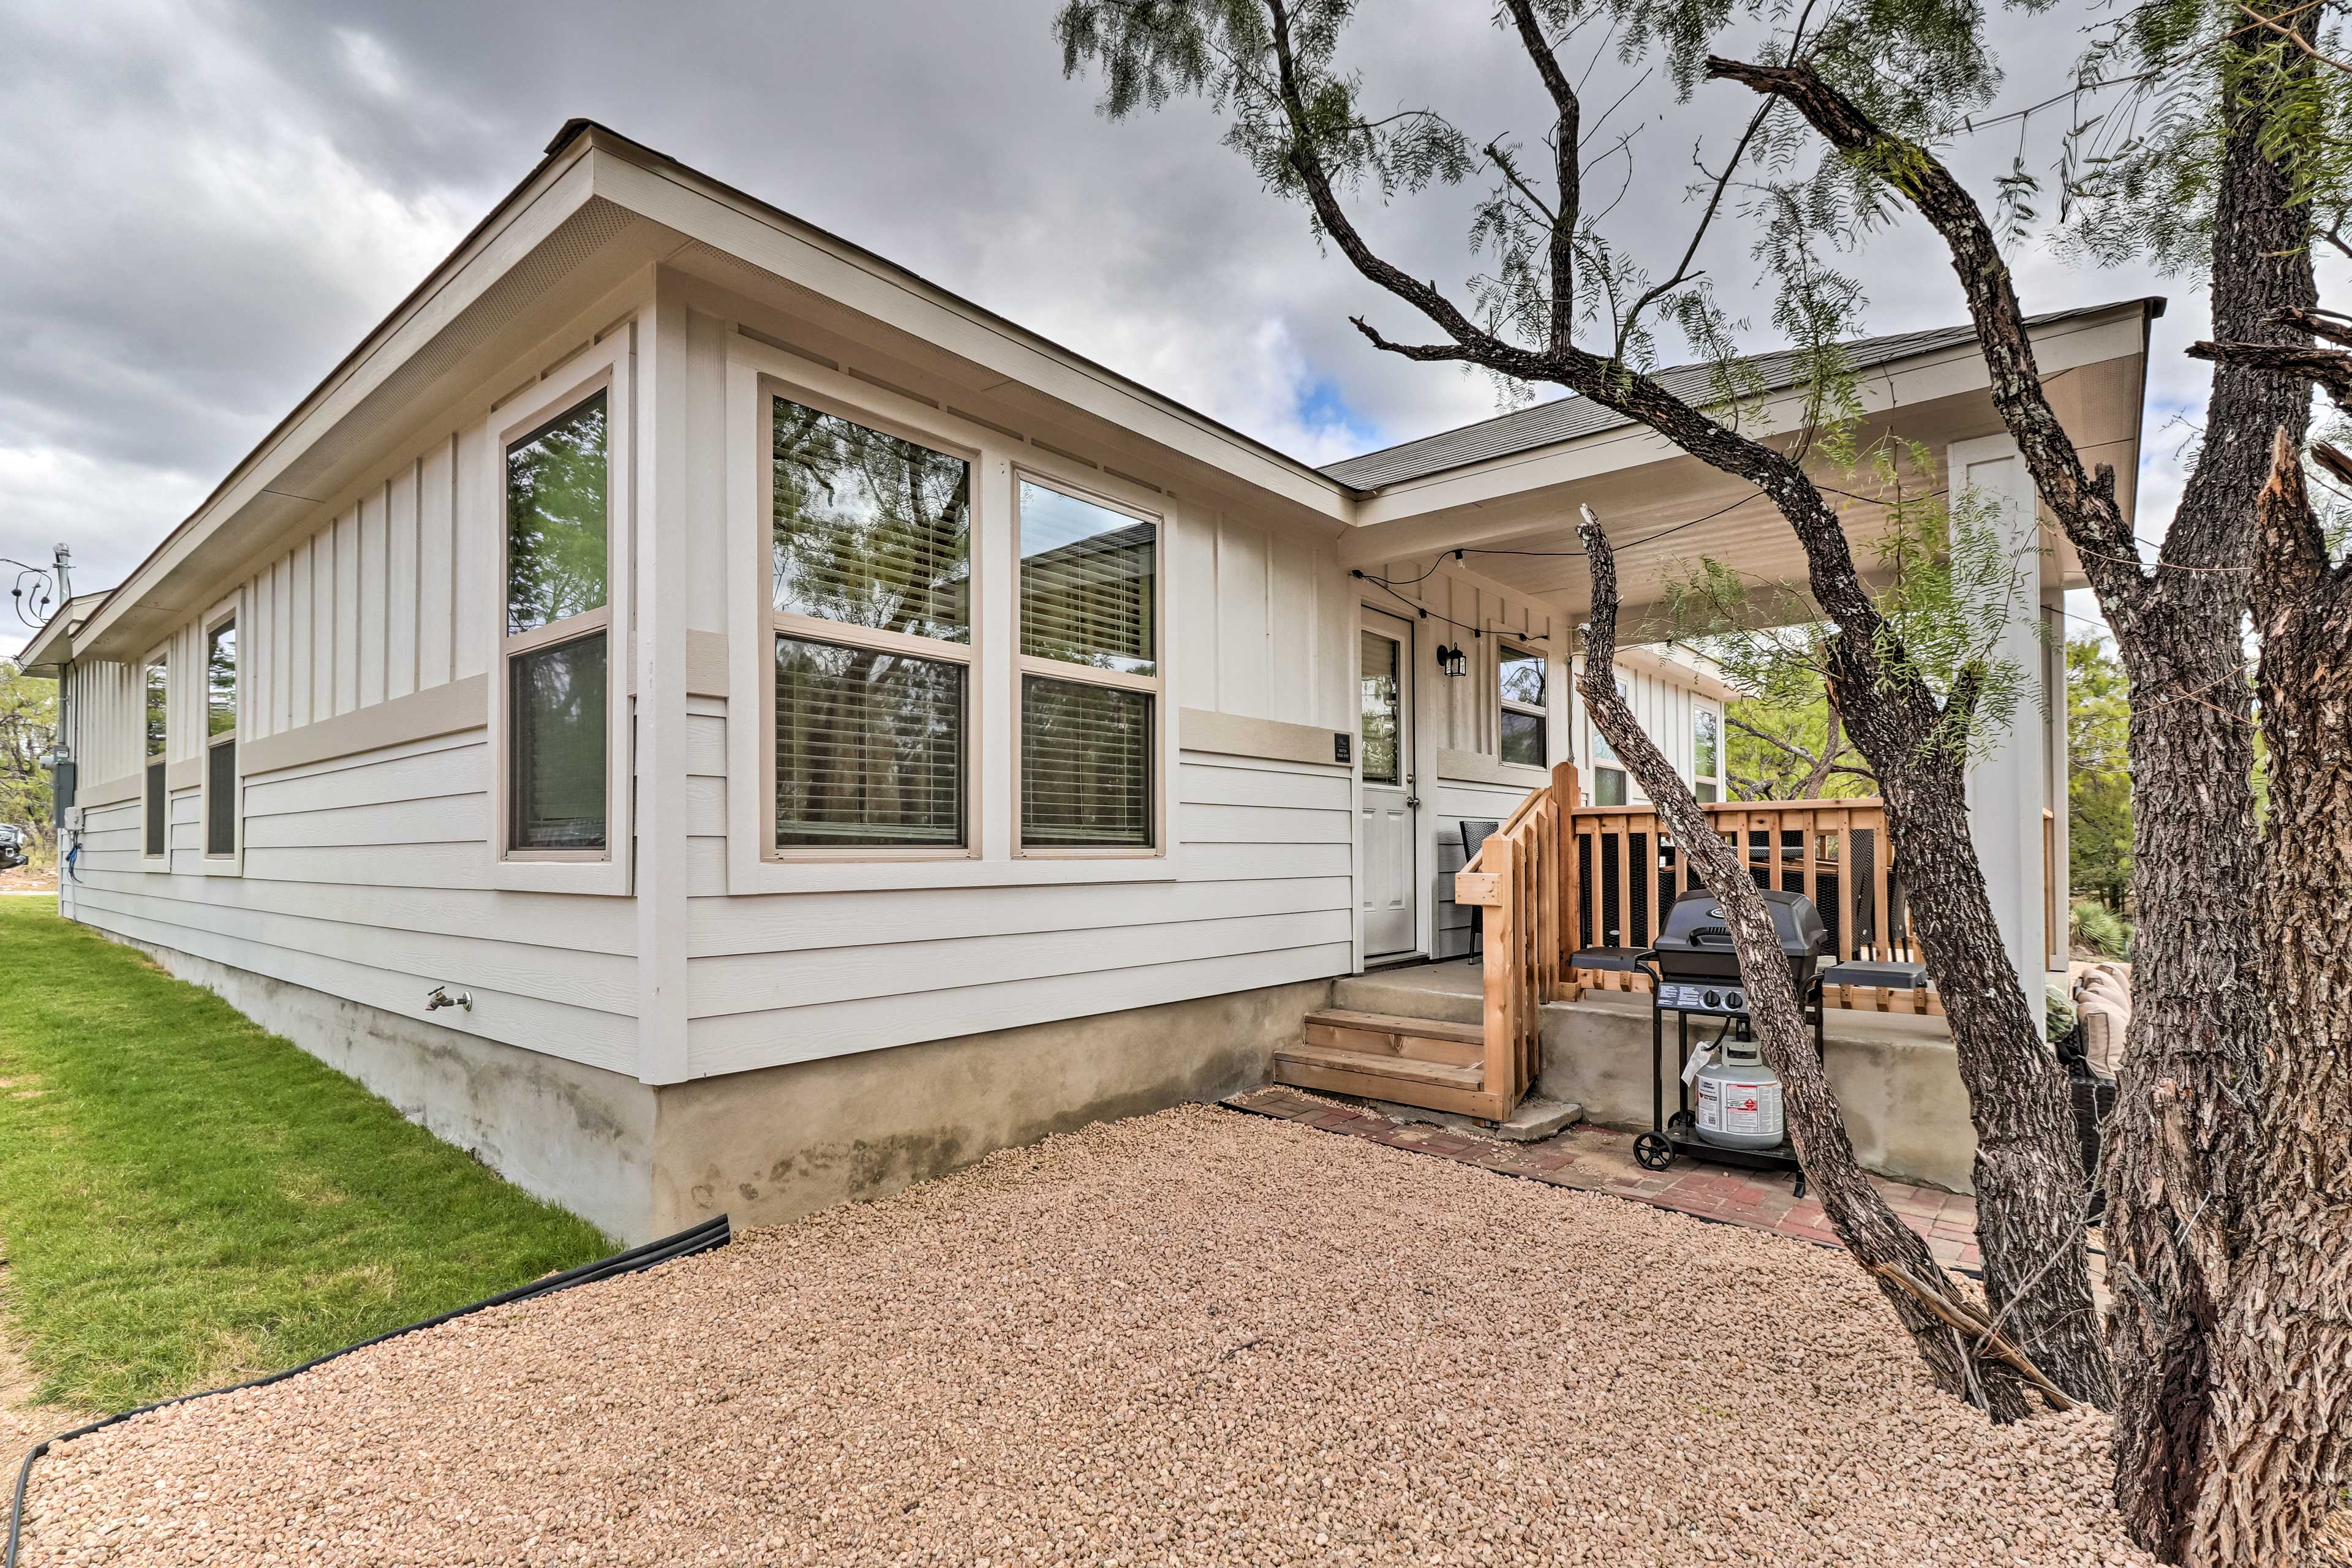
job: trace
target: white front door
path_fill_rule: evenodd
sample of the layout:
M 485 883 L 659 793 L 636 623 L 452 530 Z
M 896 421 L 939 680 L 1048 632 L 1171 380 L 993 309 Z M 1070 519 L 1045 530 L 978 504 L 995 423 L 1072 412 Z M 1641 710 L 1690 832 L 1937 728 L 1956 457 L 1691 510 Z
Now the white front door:
M 1415 850 L 1418 835 L 1412 737 L 1412 625 L 1398 617 L 1367 608 L 1361 610 L 1360 670 L 1360 709 L 1359 746 L 1361 784 L 1361 865 L 1360 881 L 1364 957 L 1368 962 L 1417 952 Z

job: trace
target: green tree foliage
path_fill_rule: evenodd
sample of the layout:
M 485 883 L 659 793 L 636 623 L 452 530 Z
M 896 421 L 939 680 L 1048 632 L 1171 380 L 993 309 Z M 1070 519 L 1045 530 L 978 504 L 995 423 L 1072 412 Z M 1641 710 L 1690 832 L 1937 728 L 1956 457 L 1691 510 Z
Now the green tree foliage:
M 2107 910 L 2119 913 L 2125 910 L 2132 861 L 2132 805 L 2126 743 L 2129 717 L 2126 679 L 2106 638 L 2097 635 L 2080 635 L 2067 640 L 2070 879 L 2075 893 L 2095 897 Z
M 2003 538 L 1993 500 L 1971 491 L 1955 502 L 1927 479 L 1937 471 L 1933 454 L 1924 448 L 1884 442 L 1859 455 L 1847 449 L 1841 433 L 1823 445 L 1847 485 L 1848 507 L 1875 510 L 1880 658 L 1887 667 L 1916 673 L 1944 705 L 1943 742 L 1969 755 L 1980 753 L 2035 694 L 2035 682 L 1999 648 L 2021 595 L 2031 594 L 2037 563 Z M 1735 791 L 1759 798 L 1802 798 L 1828 792 L 1841 797 L 1877 793 L 1873 774 L 1856 759 L 1841 767 L 1849 752 L 1829 700 L 1830 619 L 1802 583 L 1755 583 L 1734 563 L 1706 557 L 1684 565 L 1667 585 L 1664 637 L 1693 643 L 1718 664 L 1744 700 L 1728 709 Z
M 56 681 L 24 675 L 14 661 L 0 660 L 0 820 L 30 829 L 35 847 L 47 847 L 50 841 L 51 786 L 48 771 L 41 763 L 56 743 Z

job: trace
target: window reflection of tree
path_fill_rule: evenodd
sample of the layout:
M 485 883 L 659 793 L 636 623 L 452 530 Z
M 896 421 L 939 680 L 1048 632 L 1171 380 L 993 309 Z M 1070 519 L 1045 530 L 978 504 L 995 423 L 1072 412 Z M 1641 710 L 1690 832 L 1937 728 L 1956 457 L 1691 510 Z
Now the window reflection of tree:
M 971 640 L 970 468 L 963 460 L 778 397 L 772 406 L 772 595 L 775 609 L 845 625 L 961 644 Z M 961 840 L 961 667 L 858 647 L 786 640 L 778 653 L 778 838 L 800 838 L 820 824 L 853 830 L 842 836 L 947 845 Z M 785 757 L 800 755 L 801 811 L 787 813 Z M 886 836 L 854 832 L 872 825 L 891 828 Z M 786 717 L 787 693 L 801 710 Z
M 236 723 L 236 631 L 233 622 L 216 628 L 208 638 L 207 681 L 207 735 L 216 736 L 233 730 Z
M 508 635 L 513 636 L 604 606 L 607 595 L 606 395 L 601 392 L 507 451 L 509 608 Z

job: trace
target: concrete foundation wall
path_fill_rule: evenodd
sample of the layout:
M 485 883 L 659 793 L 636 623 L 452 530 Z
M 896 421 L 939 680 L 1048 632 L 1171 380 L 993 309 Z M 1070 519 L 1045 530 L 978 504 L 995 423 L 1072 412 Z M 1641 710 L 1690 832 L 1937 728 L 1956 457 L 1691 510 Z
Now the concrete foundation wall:
M 521 1049 L 151 943 L 134 942 L 177 977 L 207 987 L 259 1024 L 353 1078 L 444 1140 L 468 1150 L 515 1184 L 584 1216 L 626 1244 L 646 1240 L 724 1211 L 739 1224 L 777 1224 L 844 1201 L 877 1198 L 1006 1148 L 1089 1123 L 1229 1095 L 1269 1081 L 1274 1047 L 1298 1037 L 1305 1013 L 1329 1004 L 1330 981 L 1306 982 L 654 1087 L 618 1074 Z
M 632 1078 L 496 1042 L 155 944 L 133 942 L 173 974 L 219 994 L 254 1021 L 361 1082 L 412 1121 L 476 1156 L 521 1189 L 567 1208 L 625 1242 L 655 1236 L 651 1202 L 656 1091 Z
M 1328 1005 L 1330 982 L 1313 981 L 693 1080 L 660 1090 L 653 1229 L 659 1234 L 725 1211 L 740 1223 L 777 1224 L 844 1201 L 877 1198 L 1007 1148 L 1099 1121 L 1148 1113 L 1180 1102 L 1217 1100 L 1270 1080 L 1274 1047 L 1298 1037 L 1305 1013 Z

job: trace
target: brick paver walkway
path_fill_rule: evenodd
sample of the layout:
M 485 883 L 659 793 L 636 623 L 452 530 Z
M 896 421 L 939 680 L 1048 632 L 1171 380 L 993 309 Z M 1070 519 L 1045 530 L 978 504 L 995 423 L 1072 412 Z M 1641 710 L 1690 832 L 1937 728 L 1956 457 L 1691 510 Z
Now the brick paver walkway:
M 1633 1157 L 1633 1134 L 1579 1125 L 1546 1141 L 1522 1144 L 1500 1142 L 1433 1126 L 1397 1122 L 1371 1110 L 1336 1103 L 1292 1088 L 1278 1086 L 1238 1095 L 1224 1103 L 1237 1110 L 1291 1120 L 1330 1131 L 1559 1185 L 1610 1193 L 1712 1220 L 1740 1224 L 1834 1247 L 1840 1245 L 1818 1202 L 1793 1196 L 1794 1173 L 1750 1171 L 1684 1160 L 1661 1173 L 1643 1170 Z M 1873 1178 L 1895 1212 L 1926 1238 L 1938 1262 L 1972 1272 L 1979 1268 L 1974 1198 Z

